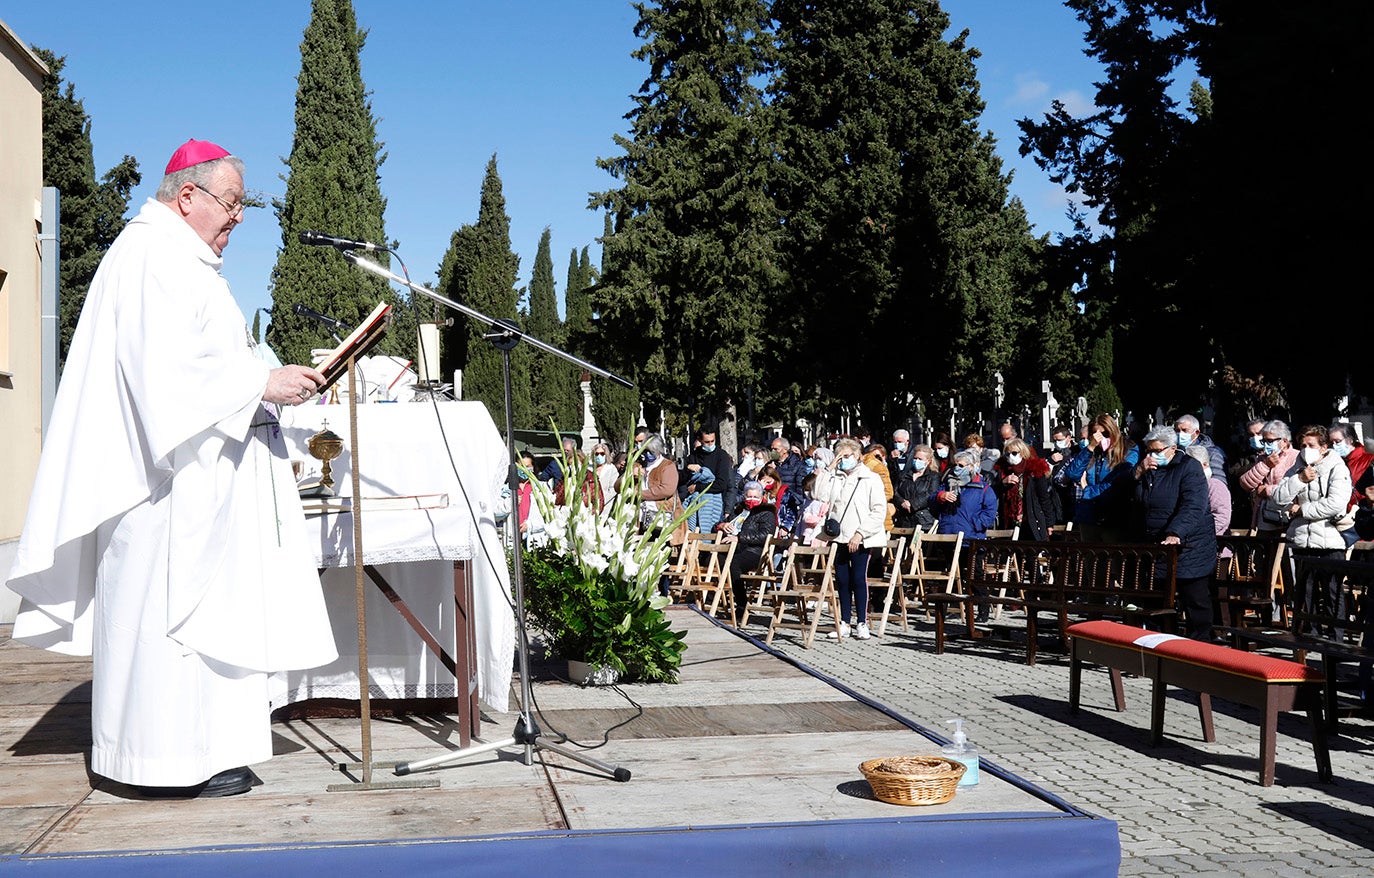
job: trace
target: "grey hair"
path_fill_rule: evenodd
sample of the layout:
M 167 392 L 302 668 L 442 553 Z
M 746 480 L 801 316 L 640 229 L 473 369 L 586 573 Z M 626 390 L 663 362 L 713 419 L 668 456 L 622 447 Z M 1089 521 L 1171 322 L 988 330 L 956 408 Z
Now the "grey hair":
M 892 437 L 894 441 L 909 441 L 910 435 L 908 431 L 904 429 L 893 430 Z
M 1165 447 L 1176 446 L 1178 441 L 1177 433 L 1174 427 L 1161 425 L 1154 428 L 1149 431 L 1144 438 L 1143 441 L 1146 446 L 1154 442 L 1164 443 Z
M 1247 423 L 1247 430 L 1251 427 L 1258 425 L 1262 428 L 1265 423 L 1265 419 L 1261 418 L 1254 418 Z
M 174 201 L 181 187 L 190 182 L 203 190 L 208 185 L 222 163 L 226 163 L 236 170 L 242 178 L 245 174 L 244 162 L 236 156 L 231 155 L 214 160 L 196 164 L 164 176 L 155 194 L 157 200 L 163 202 Z
M 1272 434 L 1277 437 L 1291 442 L 1292 435 L 1289 427 L 1285 422 L 1275 419 L 1265 423 L 1262 429 L 1262 433 L 1267 433 Z
M 741 496 L 746 493 L 752 490 L 757 491 L 761 494 L 765 491 L 764 487 L 760 481 L 751 479 L 744 483 L 741 492 Z
M 1197 460 L 1205 467 L 1210 467 L 1210 458 L 1208 450 L 1199 445 L 1194 444 L 1183 450 L 1185 454 Z
M 655 433 L 650 433 L 647 437 L 644 444 L 644 449 L 660 457 L 665 456 L 665 448 L 664 441 L 661 436 Z
M 862 455 L 862 447 L 858 441 L 852 438 L 846 437 L 840 439 L 836 442 L 833 450 L 835 455 L 838 456 L 846 450 L 850 450 L 857 454 Z
M 835 456 L 834 452 L 830 449 L 822 447 L 816 449 L 815 454 L 819 456 L 821 465 L 828 465 L 834 460 Z
M 1174 426 L 1185 425 L 1195 432 L 1200 430 L 1200 423 L 1194 415 L 1185 413 L 1179 416 L 1176 420 Z
M 956 453 L 953 458 L 953 463 L 958 464 L 962 461 L 963 465 L 976 467 L 979 463 L 979 457 L 972 452 L 965 449 Z
M 1328 438 L 1333 431 L 1339 431 L 1344 439 L 1349 440 L 1355 436 L 1349 423 L 1342 422 L 1334 424 L 1328 428 Z M 1330 442 L 1334 443 L 1334 438 Z

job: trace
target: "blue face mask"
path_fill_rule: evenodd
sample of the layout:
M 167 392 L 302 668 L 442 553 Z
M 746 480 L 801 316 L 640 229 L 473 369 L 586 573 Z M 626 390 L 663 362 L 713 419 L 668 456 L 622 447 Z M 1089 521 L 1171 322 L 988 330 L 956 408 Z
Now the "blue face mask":
M 703 444 L 701 447 L 701 451 L 706 453 L 710 453 L 715 451 L 717 446 L 713 443 L 714 444 Z
M 1337 453 L 1340 457 L 1344 458 L 1348 456 L 1352 450 L 1352 446 L 1343 441 L 1339 441 L 1332 444 L 1331 449 Z
M 595 462 L 598 466 L 606 464 L 606 455 L 602 454 L 597 454 L 594 458 Z
M 1192 434 L 1186 433 L 1179 431 L 1177 434 L 1177 443 L 1179 448 L 1186 448 L 1192 443 L 1193 439 Z
M 916 458 L 912 465 L 914 470 L 919 471 L 926 469 L 928 465 L 927 461 L 921 458 Z
M 1078 445 L 1080 449 L 1086 449 L 1088 446 L 1088 441 L 1089 440 L 1085 439 L 1078 440 Z
M 1271 455 L 1275 454 L 1279 452 L 1279 443 L 1276 441 L 1266 441 L 1262 443 L 1262 449 L 1266 454 Z
M 1261 436 L 1255 435 L 1257 436 L 1251 436 L 1249 440 L 1249 445 L 1252 449 L 1261 450 L 1264 448 L 1264 443 Z
M 805 461 L 805 468 L 808 473 L 814 472 L 816 466 L 816 462 L 814 458 L 807 458 Z
M 1168 464 L 1169 460 L 1167 452 L 1163 451 L 1153 452 L 1152 451 L 1151 456 L 1157 466 L 1165 466 Z
M 894 445 L 894 453 L 905 454 L 907 447 L 907 442 L 895 442 Z
M 969 476 L 969 468 L 964 466 L 954 466 L 953 472 L 956 478 L 961 479 Z
M 640 461 L 646 466 L 650 465 L 657 460 L 657 456 L 652 451 L 644 451 L 641 456 Z
M 853 470 L 857 463 L 857 459 L 851 456 L 849 457 L 842 458 L 839 463 L 839 470 L 847 472 Z

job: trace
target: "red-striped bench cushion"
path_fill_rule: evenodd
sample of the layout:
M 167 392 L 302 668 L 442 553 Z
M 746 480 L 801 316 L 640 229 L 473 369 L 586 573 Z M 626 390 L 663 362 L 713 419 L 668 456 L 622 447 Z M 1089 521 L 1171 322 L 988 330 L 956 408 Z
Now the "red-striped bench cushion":
M 1158 643 L 1150 650 L 1159 655 L 1202 666 L 1213 667 L 1238 675 L 1268 682 L 1321 682 L 1325 678 L 1319 670 L 1297 662 L 1261 654 L 1248 652 L 1220 645 L 1182 638 L 1173 638 Z M 1069 635 L 1108 644 L 1146 650 L 1134 642 L 1141 638 L 1153 636 L 1154 632 L 1112 621 L 1099 620 L 1076 623 L 1067 629 Z
M 1212 643 L 1183 639 L 1164 642 L 1155 648 L 1156 652 L 1172 659 L 1208 667 L 1214 667 L 1234 674 L 1268 682 L 1321 682 L 1325 677 L 1319 670 L 1297 662 L 1275 657 L 1236 649 Z
M 1079 637 L 1104 643 L 1142 649 L 1134 643 L 1137 639 L 1155 633 L 1146 629 L 1106 620 L 1077 622 L 1067 628 L 1067 633 L 1073 637 Z

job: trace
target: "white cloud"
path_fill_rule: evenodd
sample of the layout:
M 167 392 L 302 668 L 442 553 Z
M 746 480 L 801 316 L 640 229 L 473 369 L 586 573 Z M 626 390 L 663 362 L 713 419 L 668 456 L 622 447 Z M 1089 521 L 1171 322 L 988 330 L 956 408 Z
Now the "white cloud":
M 1049 84 L 1034 74 L 1018 74 L 1014 77 L 1015 87 L 1008 100 L 1008 104 L 1012 106 L 1020 106 L 1027 105 L 1036 106 L 1043 105 L 1050 89 Z
M 1082 117 L 1090 115 L 1096 112 L 1097 108 L 1092 98 L 1077 90 L 1069 90 L 1059 94 L 1055 97 L 1064 105 L 1069 114 L 1075 117 Z

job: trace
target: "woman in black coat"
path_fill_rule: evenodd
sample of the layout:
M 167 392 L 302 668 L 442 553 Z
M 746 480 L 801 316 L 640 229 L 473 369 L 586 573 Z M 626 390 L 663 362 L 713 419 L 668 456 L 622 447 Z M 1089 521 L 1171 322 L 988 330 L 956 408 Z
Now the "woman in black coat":
M 1196 459 L 1177 451 L 1177 433 L 1170 426 L 1153 429 L 1144 439 L 1145 452 L 1134 469 L 1139 532 L 1145 541 L 1180 546 L 1176 579 L 1176 595 L 1185 618 L 1187 635 L 1194 639 L 1210 640 L 1212 620 L 1212 586 L 1218 550 L 1209 502 L 1209 494 L 1202 466 Z
M 759 481 L 749 481 L 744 484 L 742 500 L 732 515 L 717 525 L 721 542 L 737 542 L 731 565 L 731 583 L 737 614 L 747 603 L 747 587 L 742 574 L 754 572 L 759 565 L 766 540 L 777 531 L 778 521 L 777 507 L 763 501 L 764 489 Z
M 940 491 L 940 467 L 936 464 L 934 450 L 929 445 L 917 445 L 913 450 L 907 477 L 899 478 L 894 484 L 894 526 L 900 528 L 916 528 L 924 531 L 935 521 L 934 516 L 929 507 L 931 498 Z

